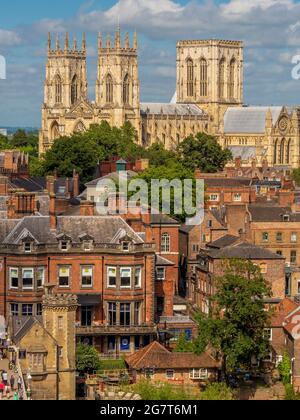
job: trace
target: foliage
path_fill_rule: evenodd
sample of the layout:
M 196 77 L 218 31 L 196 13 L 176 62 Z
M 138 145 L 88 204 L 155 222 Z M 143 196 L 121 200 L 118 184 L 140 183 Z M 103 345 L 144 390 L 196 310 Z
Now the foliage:
M 286 395 L 285 400 L 290 401 L 296 400 L 300 400 L 300 394 L 296 394 L 294 390 L 293 385 L 290 383 L 286 383 L 288 384 L 285 384 Z
M 224 373 L 240 368 L 250 368 L 253 355 L 259 359 L 265 357 L 269 350 L 269 343 L 265 337 L 265 330 L 268 326 L 270 314 L 265 311 L 264 298 L 271 296 L 271 291 L 259 269 L 249 260 L 224 260 L 224 276 L 216 280 L 216 295 L 211 299 L 212 311 L 210 317 L 198 316 L 199 335 L 195 342 L 195 353 L 202 353 L 209 345 L 213 347 L 222 361 Z
M 288 384 L 290 384 L 291 376 L 291 361 L 287 353 L 285 353 L 283 357 L 283 359 L 281 363 L 279 363 L 278 368 L 279 373 L 282 381 L 285 385 Z
M 186 337 L 185 333 L 183 333 L 179 338 L 175 351 L 176 352 L 182 353 L 186 353 L 193 352 L 194 350 L 194 346 L 192 342 L 187 340 Z
M 177 157 L 175 152 L 169 151 L 164 148 L 163 144 L 159 143 L 153 143 L 149 148 L 144 150 L 141 157 L 143 157 L 149 159 L 150 166 L 158 167 L 161 166 L 166 165 L 171 161 L 177 160 Z
M 234 397 L 231 389 L 224 383 L 215 383 L 208 385 L 206 389 L 202 392 L 200 398 L 201 400 L 210 401 L 229 401 L 234 399 Z
M 126 369 L 126 365 L 124 359 L 119 359 L 121 360 L 101 360 L 101 372 L 108 370 L 108 371 L 113 370 L 122 370 Z
M 101 369 L 101 363 L 99 357 L 99 355 L 95 347 L 82 344 L 77 345 L 76 356 L 76 368 L 78 372 L 83 373 L 93 371 L 97 371 Z
M 210 173 L 214 173 L 224 169 L 225 165 L 232 159 L 232 155 L 229 149 L 224 149 L 220 146 L 216 137 L 211 136 L 204 133 L 199 133 L 194 137 L 190 136 L 181 143 L 178 148 L 178 152 L 181 157 L 182 161 L 186 167 L 193 171 L 199 169 L 203 172 Z
M 292 175 L 292 177 L 298 187 L 300 186 L 300 168 L 296 169 L 294 169 Z
M 190 400 L 195 399 L 188 390 L 183 387 L 175 386 L 170 385 L 172 384 L 156 383 L 152 383 L 151 381 L 143 380 L 134 385 L 127 389 L 141 396 L 142 400 L 147 401 L 171 401 Z

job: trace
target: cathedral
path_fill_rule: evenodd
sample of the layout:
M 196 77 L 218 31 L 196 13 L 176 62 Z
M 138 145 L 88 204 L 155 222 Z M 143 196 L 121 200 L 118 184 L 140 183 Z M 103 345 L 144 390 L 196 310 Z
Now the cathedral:
M 48 54 L 39 148 L 41 154 L 45 153 L 59 137 L 87 130 L 91 124 L 107 121 L 110 125 L 120 127 L 128 120 L 135 129 L 138 142 L 146 148 L 158 141 L 168 149 L 174 149 L 188 136 L 203 132 L 217 136 L 221 145 L 230 148 L 234 157 L 239 157 L 246 165 L 254 161 L 259 165 L 266 161 L 271 165 L 289 169 L 300 165 L 300 108 L 280 107 L 263 107 L 243 106 L 243 74 L 244 70 L 243 43 L 239 41 L 213 40 L 179 41 L 177 45 L 177 70 L 176 93 L 170 103 L 141 103 L 138 64 L 138 38 L 136 32 L 132 43 L 128 32 L 123 40 L 119 29 L 112 40 L 110 33 L 103 39 L 100 33 L 98 37 L 98 54 L 97 77 L 94 102 L 89 101 L 86 61 L 88 56 L 85 35 L 79 47 L 76 39 L 70 44 L 68 33 L 62 46 L 58 37 L 53 46 L 50 33 L 48 40 Z

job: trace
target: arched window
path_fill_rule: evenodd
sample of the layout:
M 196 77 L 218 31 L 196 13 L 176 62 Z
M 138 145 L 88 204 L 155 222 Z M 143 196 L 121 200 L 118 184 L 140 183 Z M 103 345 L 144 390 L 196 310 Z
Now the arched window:
M 208 72 L 207 63 L 205 59 L 203 57 L 200 62 L 200 96 L 203 97 L 207 97 L 208 95 Z
M 194 64 L 192 59 L 189 59 L 187 62 L 187 96 L 189 97 L 193 97 L 194 95 Z
M 230 63 L 229 80 L 228 89 L 228 93 L 229 99 L 234 99 L 235 97 L 235 77 L 236 63 L 235 59 L 232 59 Z
M 129 75 L 127 74 L 124 79 L 123 84 L 123 104 L 128 105 L 129 103 L 129 92 L 130 86 L 129 79 Z
M 78 79 L 76 75 L 75 75 L 72 80 L 71 87 L 71 104 L 73 105 L 77 102 L 78 98 Z
M 287 144 L 286 153 L 286 163 L 289 164 L 290 164 L 291 156 L 291 140 L 290 138 Z
M 280 157 L 279 164 L 284 164 L 285 156 L 285 140 L 284 138 L 281 142 L 280 149 Z
M 165 232 L 162 236 L 161 245 L 161 252 L 168 253 L 166 252 L 170 252 L 170 235 L 166 233 Z
M 55 79 L 55 103 L 57 104 L 61 104 L 62 102 L 62 83 L 61 78 L 58 74 Z
M 86 131 L 86 128 L 82 121 L 78 122 L 74 130 L 75 133 L 81 133 Z
M 56 121 L 52 124 L 51 133 L 52 140 L 54 140 L 60 137 L 59 125 Z
M 113 103 L 113 81 L 111 75 L 109 74 L 106 79 L 106 102 L 110 104 Z
M 225 76 L 226 62 L 224 57 L 223 59 L 221 59 L 219 67 L 219 97 L 220 99 L 224 99 L 225 97 Z
M 276 164 L 277 164 L 278 150 L 278 139 L 275 141 L 274 148 L 273 163 Z

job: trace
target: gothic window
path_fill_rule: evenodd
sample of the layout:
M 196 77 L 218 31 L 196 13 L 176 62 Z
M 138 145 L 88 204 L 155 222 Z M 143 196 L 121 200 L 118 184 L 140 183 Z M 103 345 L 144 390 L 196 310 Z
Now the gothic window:
M 54 122 L 52 126 L 52 139 L 54 140 L 60 137 L 59 126 L 57 122 Z
M 277 164 L 278 148 L 278 138 L 275 142 L 274 147 L 274 151 L 273 160 L 274 164 Z
M 284 164 L 285 154 L 285 139 L 283 139 L 280 146 L 280 159 L 279 164 Z
M 290 139 L 287 144 L 286 153 L 286 163 L 289 164 L 290 164 L 291 152 L 291 139 Z
M 219 97 L 220 99 L 224 99 L 225 97 L 225 75 L 226 63 L 224 57 L 222 60 L 221 58 L 219 69 Z
M 192 59 L 189 59 L 187 62 L 187 96 L 189 97 L 193 97 L 194 95 L 194 64 Z
M 110 104 L 113 103 L 113 81 L 111 75 L 108 75 L 106 79 L 106 102 Z
M 78 80 L 76 75 L 75 75 L 72 80 L 71 87 L 71 104 L 73 105 L 77 102 L 78 98 Z
M 200 62 L 200 96 L 202 97 L 206 97 L 208 94 L 208 69 L 206 60 L 203 57 Z
M 230 63 L 229 80 L 229 99 L 234 99 L 235 97 L 235 75 L 236 63 L 235 59 L 232 59 Z
M 80 121 L 76 126 L 74 132 L 77 133 L 81 133 L 86 131 L 86 127 L 84 126 L 83 122 Z
M 62 102 L 62 83 L 61 79 L 59 75 L 57 75 L 55 79 L 55 100 L 56 104 L 61 104 Z
M 129 103 L 129 90 L 130 86 L 129 82 L 129 78 L 128 74 L 127 74 L 124 79 L 123 84 L 123 104 L 128 105 Z

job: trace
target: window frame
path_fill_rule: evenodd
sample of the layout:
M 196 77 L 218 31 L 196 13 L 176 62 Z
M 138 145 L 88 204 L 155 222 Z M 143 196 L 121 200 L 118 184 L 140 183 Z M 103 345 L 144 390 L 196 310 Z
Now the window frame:
M 38 267 L 36 271 L 36 285 L 37 289 L 43 289 L 45 282 L 45 274 L 46 272 L 45 267 Z M 44 273 L 42 274 L 42 278 L 40 279 L 39 278 L 39 274 L 40 272 Z M 38 282 L 41 280 L 41 284 L 39 287 Z
M 19 268 L 17 267 L 10 267 L 9 270 L 9 289 L 12 290 L 18 290 L 19 288 L 19 283 L 20 281 L 19 276 L 20 272 L 19 274 Z M 18 286 L 13 286 L 12 283 L 12 271 L 17 271 L 17 276 Z M 15 279 L 17 278 L 15 277 L 13 278 Z
M 30 267 L 24 267 L 26 268 L 22 268 L 22 290 L 34 290 L 34 269 Z M 32 285 L 30 286 L 24 286 L 24 281 L 26 278 L 25 279 L 24 274 L 26 271 L 29 272 L 33 273 L 32 274 L 31 281 L 32 279 Z M 30 277 L 27 278 L 28 279 L 30 279 Z
M 22 317 L 31 316 L 33 316 L 34 310 L 33 304 L 27 303 L 29 304 L 22 304 L 21 308 L 22 312 Z M 26 312 L 28 313 L 24 314 L 24 308 L 27 307 L 27 311 Z M 28 310 L 31 306 L 31 311 L 28 311 Z
M 116 289 L 117 287 L 117 267 L 109 266 L 107 268 L 107 287 L 111 289 Z M 110 284 L 110 278 L 115 278 L 115 284 L 113 285 Z M 114 270 L 115 272 L 115 276 L 110 276 L 109 274 L 110 270 Z
M 120 289 L 131 289 L 132 287 L 132 267 L 120 267 Z M 124 279 L 125 278 L 130 279 L 130 284 L 128 285 L 122 285 L 122 279 Z M 125 271 L 129 271 L 130 275 L 129 277 L 123 277 L 121 273 Z
M 67 289 L 70 288 L 71 278 L 71 266 L 59 266 L 58 269 L 58 284 L 59 288 L 63 289 Z M 68 285 L 62 285 L 61 283 L 61 279 L 63 278 L 68 278 Z M 68 277 L 60 275 L 61 271 L 62 270 L 68 270 Z
M 94 282 L 94 266 L 90 265 L 83 265 L 80 267 L 81 279 L 81 288 L 88 289 L 93 288 Z M 89 276 L 91 280 L 90 284 L 84 284 L 83 281 L 84 278 L 89 278 Z M 83 273 L 84 270 L 89 270 L 91 273 L 92 274 L 88 276 L 84 276 Z
M 143 270 L 142 266 L 137 266 L 136 268 L 135 266 L 134 279 L 134 288 L 137 289 L 141 289 L 142 287 L 142 278 Z M 138 277 L 137 278 L 137 273 L 139 273 Z
M 166 279 L 166 268 L 164 267 L 156 267 L 156 281 L 165 281 Z M 163 277 L 159 277 L 158 274 L 159 270 L 163 270 Z
M 169 233 L 163 233 L 161 237 L 161 253 L 170 253 L 171 251 L 171 237 Z

